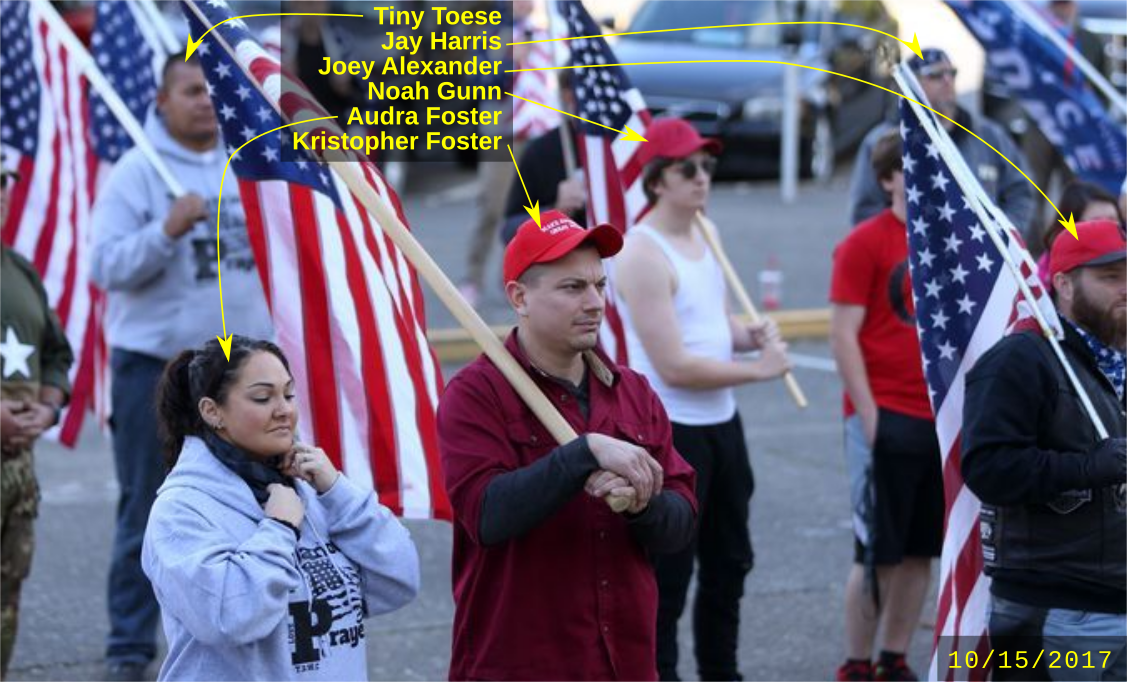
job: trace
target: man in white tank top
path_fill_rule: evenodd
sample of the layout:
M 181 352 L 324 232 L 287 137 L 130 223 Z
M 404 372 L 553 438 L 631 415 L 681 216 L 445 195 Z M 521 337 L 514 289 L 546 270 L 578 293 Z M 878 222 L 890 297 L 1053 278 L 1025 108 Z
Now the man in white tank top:
M 719 142 L 701 137 L 689 124 L 679 119 L 660 119 L 649 126 L 641 155 L 645 161 L 644 188 L 652 207 L 644 222 L 632 227 L 616 263 L 614 283 L 623 314 L 630 367 L 647 376 L 669 413 L 676 450 L 697 470 L 698 528 L 692 544 L 684 551 L 655 559 L 659 596 L 657 636 L 657 667 L 662 680 L 677 680 L 677 625 L 685 604 L 695 560 L 701 562 L 695 606 L 694 635 L 698 672 L 701 680 L 740 680 L 737 658 L 740 609 L 744 581 L 754 562 L 747 519 L 754 480 L 734 395 L 734 386 L 781 377 L 790 366 L 776 326 L 772 322 L 749 327 L 730 315 L 722 269 L 694 225 L 694 217 L 706 207 Z M 758 360 L 735 360 L 734 353 L 761 350 Z

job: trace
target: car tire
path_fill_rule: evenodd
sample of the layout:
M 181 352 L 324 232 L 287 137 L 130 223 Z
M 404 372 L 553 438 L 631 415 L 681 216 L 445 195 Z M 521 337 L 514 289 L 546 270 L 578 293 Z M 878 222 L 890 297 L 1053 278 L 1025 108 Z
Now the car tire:
M 827 183 L 833 176 L 836 163 L 836 153 L 834 133 L 829 113 L 825 112 L 818 114 L 814 123 L 811 137 L 802 140 L 802 174 L 804 178 L 812 179 L 820 183 Z

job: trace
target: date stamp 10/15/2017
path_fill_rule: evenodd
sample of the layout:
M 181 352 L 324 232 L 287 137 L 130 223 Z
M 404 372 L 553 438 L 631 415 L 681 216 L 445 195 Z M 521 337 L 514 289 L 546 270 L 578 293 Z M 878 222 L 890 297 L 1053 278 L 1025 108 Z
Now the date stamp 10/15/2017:
M 1002 669 L 1032 669 L 1043 663 L 1047 669 L 1106 669 L 1113 651 L 1055 651 L 1043 649 L 1033 651 L 1007 650 L 995 652 L 991 648 L 984 656 L 973 650 L 964 652 L 955 651 L 948 654 L 948 669 L 988 669 L 992 667 Z

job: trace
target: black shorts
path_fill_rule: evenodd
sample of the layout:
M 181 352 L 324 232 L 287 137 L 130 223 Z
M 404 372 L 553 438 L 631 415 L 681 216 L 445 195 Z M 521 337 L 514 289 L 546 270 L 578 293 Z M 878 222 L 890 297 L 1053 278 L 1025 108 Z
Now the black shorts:
M 940 452 L 934 422 L 880 408 L 875 441 L 871 450 L 865 442 L 859 416 L 853 415 L 846 420 L 846 455 L 852 481 L 855 539 L 855 562 L 879 565 L 897 565 L 906 557 L 939 557 L 942 547 L 944 519 L 944 499 Z

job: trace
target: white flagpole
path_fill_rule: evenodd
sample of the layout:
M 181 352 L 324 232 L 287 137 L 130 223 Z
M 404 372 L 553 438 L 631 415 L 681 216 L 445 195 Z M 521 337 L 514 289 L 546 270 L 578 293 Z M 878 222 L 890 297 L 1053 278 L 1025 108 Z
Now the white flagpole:
M 934 135 L 933 140 L 941 149 L 946 149 L 949 153 L 944 157 L 954 172 L 962 173 L 964 178 L 970 178 L 974 186 L 978 186 L 978 181 L 944 127 L 943 132 L 937 139 Z M 979 208 L 976 212 L 986 212 L 1005 228 L 1010 235 L 1016 235 L 1020 236 L 1020 232 L 1005 213 L 992 202 L 981 202 L 982 193 L 966 194 L 969 201 Z M 909 92 L 914 92 L 917 101 L 928 103 L 926 95 L 911 69 L 905 68 L 900 75 L 907 81 L 910 88 Z M 1023 261 L 1032 272 L 1037 272 L 1038 267 L 1027 249 L 1021 249 L 1020 253 Z
M 573 178 L 577 166 L 575 158 L 575 147 L 571 127 L 566 117 L 562 117 L 559 125 L 561 146 L 565 164 L 565 172 L 568 179 Z M 558 33 L 559 23 L 563 18 L 559 16 L 554 0 L 547 0 L 547 15 L 550 37 L 555 38 L 565 37 L 563 33 Z M 571 53 L 566 41 L 560 41 L 552 44 L 553 64 L 557 66 L 566 66 L 567 56 Z M 560 81 L 564 74 L 564 70 L 555 70 L 555 77 L 561 108 L 564 89 Z
M 177 41 L 170 28 L 164 15 L 156 6 L 153 0 L 141 0 L 134 6 L 138 6 L 148 19 L 148 23 L 156 33 L 166 56 L 178 53 L 186 47 Z
M 1023 19 L 1034 29 L 1050 40 L 1057 47 L 1061 50 L 1081 69 L 1092 84 L 1100 90 L 1122 113 L 1127 114 L 1127 99 L 1109 83 L 1105 77 L 1071 44 L 1049 25 L 1041 15 L 1025 2 L 1017 2 L 1007 1 L 1007 3 L 1019 17 Z
M 1052 328 L 1045 319 L 1018 265 L 1014 262 L 998 228 L 994 212 L 985 208 L 984 194 L 981 186 L 970 172 L 948 135 L 926 109 L 912 99 L 907 99 L 909 104 L 932 140 L 940 147 L 940 154 L 947 163 L 969 204 L 982 221 L 984 228 L 1016 280 L 1021 293 L 1028 303 L 1032 313 L 1079 396 L 1084 407 L 1100 438 L 1105 440 L 1109 435 L 1107 429 L 1063 352 Z M 910 70 L 902 62 L 893 71 L 893 75 L 904 94 L 916 94 L 920 89 Z M 1032 261 L 1026 252 L 1022 258 Z M 1035 264 L 1032 272 L 1036 273 Z
M 131 137 L 135 144 L 147 158 L 174 196 L 179 197 L 185 194 L 184 189 L 172 174 L 148 140 L 141 126 L 96 65 L 95 61 L 52 6 L 45 0 L 32 0 L 34 8 L 38 10 L 53 32 L 74 57 L 82 72 Z

